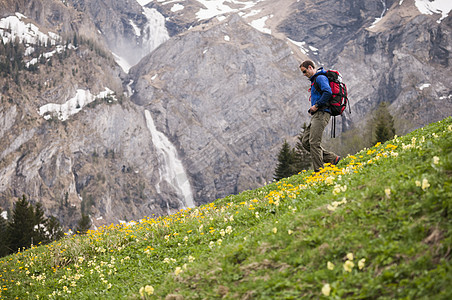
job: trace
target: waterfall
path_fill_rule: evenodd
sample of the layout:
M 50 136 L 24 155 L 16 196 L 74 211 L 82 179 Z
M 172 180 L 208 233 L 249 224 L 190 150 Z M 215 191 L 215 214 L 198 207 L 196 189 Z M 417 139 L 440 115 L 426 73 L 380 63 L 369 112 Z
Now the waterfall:
M 385 0 L 380 0 L 383 5 L 383 10 L 381 14 L 380 19 L 383 18 L 384 15 L 387 9 L 386 6 Z
M 163 133 L 158 131 L 155 126 L 151 115 L 149 111 L 145 109 L 146 124 L 151 133 L 153 143 L 157 150 L 158 154 L 160 180 L 156 186 L 158 192 L 160 192 L 160 182 L 164 180 L 177 191 L 177 192 L 183 199 L 183 203 L 184 208 L 189 207 L 194 207 L 193 196 L 191 186 L 181 160 L 178 157 L 176 149 L 174 146 Z
M 143 39 L 144 56 L 150 53 L 161 44 L 169 39 L 169 35 L 166 28 L 165 23 L 165 17 L 159 13 L 156 9 L 151 8 L 143 7 L 144 12 L 143 13 L 146 17 L 148 21 L 146 26 L 142 35 Z

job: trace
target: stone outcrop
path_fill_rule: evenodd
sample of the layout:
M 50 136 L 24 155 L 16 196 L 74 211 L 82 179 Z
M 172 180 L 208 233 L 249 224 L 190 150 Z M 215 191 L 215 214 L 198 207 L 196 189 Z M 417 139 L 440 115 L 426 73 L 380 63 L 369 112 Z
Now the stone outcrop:
M 276 154 L 284 137 L 298 135 L 303 123 L 308 121 L 307 110 L 309 105 L 305 92 L 309 84 L 300 76 L 297 62 L 291 55 L 290 49 L 285 42 L 254 30 L 237 16 L 232 16 L 229 20 L 205 30 L 192 30 L 165 43 L 131 70 L 130 75 L 135 83 L 133 101 L 151 111 L 157 125 L 178 147 L 193 182 L 195 198 L 201 203 L 261 185 L 273 178 Z M 301 80 L 305 81 L 303 90 Z

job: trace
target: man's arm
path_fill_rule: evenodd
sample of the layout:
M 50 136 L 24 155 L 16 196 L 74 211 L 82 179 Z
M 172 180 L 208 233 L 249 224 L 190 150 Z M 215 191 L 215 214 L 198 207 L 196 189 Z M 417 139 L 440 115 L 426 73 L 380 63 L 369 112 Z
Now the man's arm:
M 330 87 L 328 78 L 327 77 L 323 75 L 319 75 L 318 77 L 317 75 L 316 81 L 320 89 L 321 96 L 319 100 L 317 100 L 316 105 L 319 109 L 327 105 L 332 95 L 331 87 Z

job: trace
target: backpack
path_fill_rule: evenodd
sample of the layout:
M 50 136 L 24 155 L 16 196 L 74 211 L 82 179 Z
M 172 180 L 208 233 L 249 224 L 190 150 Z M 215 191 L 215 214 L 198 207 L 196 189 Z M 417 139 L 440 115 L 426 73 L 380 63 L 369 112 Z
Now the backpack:
M 332 92 L 332 96 L 329 101 L 328 107 L 330 111 L 332 116 L 342 115 L 343 111 L 345 110 L 348 103 L 347 87 L 342 81 L 342 77 L 338 71 L 334 70 L 328 70 L 324 75 L 328 78 L 329 82 Z M 320 92 L 320 88 L 317 82 L 315 80 L 314 85 L 315 89 Z
M 334 70 L 328 70 L 324 75 L 328 78 L 331 90 L 332 90 L 332 96 L 329 100 L 328 107 L 333 117 L 340 115 L 342 115 L 348 104 L 349 108 L 349 112 L 351 113 L 351 109 L 348 100 L 347 87 L 342 81 L 342 76 L 338 71 Z M 335 118 L 333 118 L 331 134 L 331 138 L 335 138 L 335 134 L 336 122 Z M 314 86 L 317 91 L 321 91 L 318 83 L 314 80 Z

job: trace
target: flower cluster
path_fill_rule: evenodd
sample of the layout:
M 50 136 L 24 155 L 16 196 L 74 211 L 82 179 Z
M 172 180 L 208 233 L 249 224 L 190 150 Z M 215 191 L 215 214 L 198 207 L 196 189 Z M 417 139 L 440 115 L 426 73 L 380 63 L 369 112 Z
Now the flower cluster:
M 354 258 L 354 254 L 350 252 L 346 254 L 345 261 L 343 264 L 343 268 L 344 272 L 349 273 L 351 273 L 355 267 Z M 324 296 L 330 296 L 330 294 L 332 289 L 331 284 L 327 283 L 322 286 L 322 287 L 321 291 Z M 363 270 L 365 266 L 366 260 L 367 259 L 363 258 L 358 261 L 358 268 L 359 270 Z M 328 261 L 327 264 L 327 269 L 331 271 L 335 270 L 335 266 L 332 262 Z

